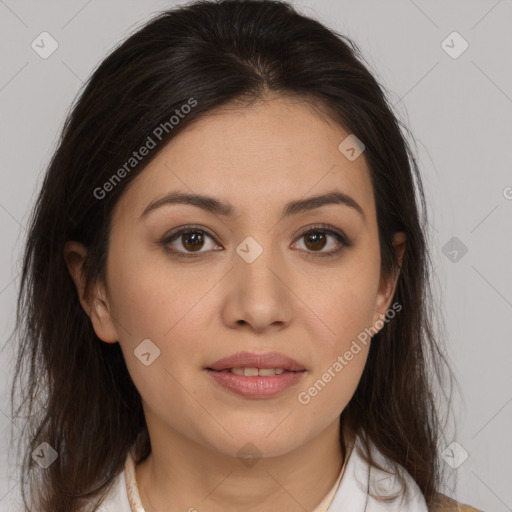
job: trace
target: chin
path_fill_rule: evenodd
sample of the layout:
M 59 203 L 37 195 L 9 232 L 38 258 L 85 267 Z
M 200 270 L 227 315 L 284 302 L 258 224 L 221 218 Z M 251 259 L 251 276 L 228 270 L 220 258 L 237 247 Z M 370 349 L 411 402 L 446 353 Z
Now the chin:
M 290 436 L 290 431 L 297 430 L 289 425 L 284 428 L 284 425 L 278 426 L 279 422 L 274 422 L 266 424 L 260 428 L 237 428 L 233 425 L 226 428 L 233 437 L 228 439 L 224 436 L 221 442 L 213 446 L 216 450 L 228 456 L 240 458 L 246 455 L 250 457 L 251 453 L 255 457 L 277 457 L 283 455 L 292 451 L 302 444 L 307 439 L 301 440 Z

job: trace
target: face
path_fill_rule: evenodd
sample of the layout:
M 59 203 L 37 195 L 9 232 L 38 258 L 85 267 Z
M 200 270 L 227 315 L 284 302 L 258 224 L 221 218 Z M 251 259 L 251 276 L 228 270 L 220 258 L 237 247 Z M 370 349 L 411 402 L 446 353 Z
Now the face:
M 90 314 L 97 335 L 106 342 L 119 341 L 129 372 L 140 393 L 150 432 L 163 431 L 234 457 L 245 443 L 252 443 L 266 456 L 280 455 L 296 449 L 332 427 L 354 393 L 365 365 L 370 342 L 356 341 L 389 309 L 396 279 L 381 277 L 377 222 L 371 181 L 363 154 L 351 161 L 337 147 L 350 133 L 319 116 L 309 105 L 280 97 L 242 109 L 223 109 L 198 121 L 174 138 L 129 186 L 116 205 L 109 244 L 106 287 L 98 287 L 102 300 Z M 193 204 L 157 201 L 175 192 L 212 197 L 232 208 L 212 211 Z M 344 193 L 354 205 L 336 201 L 303 204 L 284 210 L 287 204 L 316 196 Z M 253 356 L 216 365 L 218 361 L 242 352 Z M 260 367 L 286 369 L 282 374 L 265 376 Z M 219 368 L 253 368 L 241 376 Z M 352 358 L 343 357 L 352 350 Z M 289 362 L 296 362 L 295 372 Z

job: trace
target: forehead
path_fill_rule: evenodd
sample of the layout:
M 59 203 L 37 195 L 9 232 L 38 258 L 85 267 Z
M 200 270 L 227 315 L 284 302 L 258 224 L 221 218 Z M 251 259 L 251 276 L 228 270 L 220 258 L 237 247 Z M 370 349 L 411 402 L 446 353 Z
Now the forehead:
M 337 124 L 321 115 L 308 103 L 294 99 L 277 98 L 255 103 L 247 107 L 223 107 L 202 116 L 170 141 L 130 185 L 121 198 L 118 206 L 120 210 L 128 204 L 135 215 L 140 215 L 147 204 L 158 196 L 177 190 L 190 193 L 205 194 L 228 200 L 242 211 L 245 205 L 256 202 L 257 209 L 279 207 L 286 202 L 308 196 L 325 193 L 336 189 L 354 198 L 371 217 L 373 213 L 373 192 L 368 170 L 363 153 L 352 162 L 340 151 L 339 146 L 350 134 Z

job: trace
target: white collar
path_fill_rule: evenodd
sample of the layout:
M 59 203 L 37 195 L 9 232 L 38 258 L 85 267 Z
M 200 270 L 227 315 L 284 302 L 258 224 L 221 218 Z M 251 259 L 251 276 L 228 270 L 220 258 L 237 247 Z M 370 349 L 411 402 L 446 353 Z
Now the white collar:
M 370 466 L 363 459 L 360 450 L 365 451 L 360 437 L 356 436 L 355 444 L 347 464 L 345 472 L 328 512 L 389 512 L 393 511 L 408 512 L 429 512 L 424 497 L 415 481 L 401 466 L 401 474 L 405 480 L 407 489 L 403 501 L 400 497 L 393 503 L 379 502 L 368 494 L 369 483 L 370 489 L 374 494 L 393 494 L 401 490 L 400 482 L 395 476 Z M 372 454 L 375 460 L 383 467 L 387 468 L 394 473 L 392 463 L 371 443 Z

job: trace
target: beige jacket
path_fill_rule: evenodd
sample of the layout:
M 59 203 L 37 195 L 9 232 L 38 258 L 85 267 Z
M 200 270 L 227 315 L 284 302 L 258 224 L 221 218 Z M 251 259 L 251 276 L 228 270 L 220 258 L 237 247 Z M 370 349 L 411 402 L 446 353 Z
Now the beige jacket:
M 442 495 L 443 500 L 442 507 L 439 512 L 484 512 L 479 509 L 477 509 L 469 505 L 458 502 L 444 495 Z

